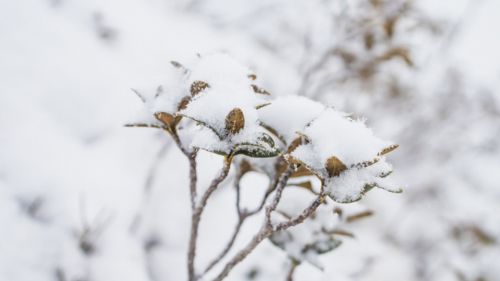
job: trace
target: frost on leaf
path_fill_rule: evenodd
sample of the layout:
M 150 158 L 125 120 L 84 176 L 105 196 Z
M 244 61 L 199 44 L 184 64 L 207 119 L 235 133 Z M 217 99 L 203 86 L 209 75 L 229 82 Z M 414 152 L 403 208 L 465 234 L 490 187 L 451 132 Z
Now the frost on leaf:
M 257 109 L 268 102 L 265 96 L 255 94 L 250 80 L 248 76 L 249 70 L 242 66 L 227 55 L 217 54 L 199 58 L 186 79 L 190 86 L 191 100 L 178 114 L 191 119 L 201 126 L 200 133 L 194 136 L 191 145 L 209 151 L 225 155 L 245 154 L 254 157 L 269 157 L 278 155 L 280 152 L 273 139 L 259 123 Z
M 353 202 L 361 199 L 362 195 L 375 186 L 393 192 L 401 192 L 401 189 L 386 177 L 391 173 L 392 169 L 391 165 L 387 163 L 384 155 L 396 149 L 397 145 L 382 140 L 373 135 L 372 131 L 366 127 L 363 120 L 353 120 L 343 113 L 330 108 L 324 111 L 300 132 L 307 139 L 307 143 L 300 145 L 290 153 L 288 160 L 302 164 L 322 180 L 327 193 L 333 200 L 343 203 Z

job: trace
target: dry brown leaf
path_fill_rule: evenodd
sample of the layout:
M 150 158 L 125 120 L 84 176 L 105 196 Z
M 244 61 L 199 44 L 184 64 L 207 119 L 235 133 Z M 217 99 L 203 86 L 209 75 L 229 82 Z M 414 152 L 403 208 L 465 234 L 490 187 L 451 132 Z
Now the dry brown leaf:
M 236 134 L 241 131 L 244 127 L 245 122 L 244 115 L 241 109 L 237 108 L 235 108 L 226 116 L 225 123 L 225 128 L 228 133 L 233 135 Z
M 381 152 L 379 152 L 378 156 L 381 156 L 389 153 L 393 151 L 399 147 L 399 145 L 397 144 L 393 144 L 388 147 L 384 148 Z
M 330 177 L 335 177 L 340 175 L 343 171 L 347 170 L 347 168 L 345 164 L 340 161 L 337 157 L 333 156 L 328 159 L 327 160 L 326 165 L 326 169 Z
M 171 128 L 174 126 L 175 126 L 175 117 L 172 115 L 168 113 L 162 112 L 157 112 L 153 115 L 157 118 L 156 119 L 160 121 L 168 127 Z
M 196 80 L 198 81 L 194 81 L 191 85 L 190 91 L 192 96 L 194 97 L 195 96 L 207 88 L 211 87 L 209 85 L 209 84 L 203 81 Z
M 270 93 L 264 89 L 257 86 L 258 85 L 252 84 L 251 86 L 254 92 L 259 94 L 270 95 Z

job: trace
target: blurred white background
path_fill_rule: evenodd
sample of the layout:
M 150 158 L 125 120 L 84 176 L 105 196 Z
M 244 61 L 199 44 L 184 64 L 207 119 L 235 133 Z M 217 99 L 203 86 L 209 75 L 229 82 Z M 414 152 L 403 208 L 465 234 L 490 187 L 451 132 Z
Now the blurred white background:
M 142 105 L 130 89 L 162 76 L 170 66 L 170 61 L 187 61 L 198 53 L 227 52 L 255 71 L 265 88 L 274 95 L 304 95 L 366 118 L 377 134 L 401 144 L 392 157 L 398 179 L 405 184 L 405 192 L 399 195 L 375 191 L 351 208 L 369 208 L 375 215 L 352 226 L 356 239 L 346 239 L 340 248 L 323 256 L 324 272 L 306 264 L 299 267 L 294 280 L 429 280 L 492 281 L 500 279 L 500 172 L 500 35 L 500 2 L 495 0 L 468 1 L 338 0 L 205 0 L 1 0 L 0 5 L 0 281 L 151 281 L 186 280 L 185 259 L 190 216 L 187 183 L 187 162 L 163 133 L 148 129 L 124 128 Z M 206 264 L 224 245 L 236 219 L 232 213 L 234 193 L 228 186 L 215 194 L 201 227 L 199 264 Z M 227 280 L 285 280 L 286 270 L 284 254 L 266 241 Z M 215 155 L 201 154 L 201 182 L 206 182 L 218 169 Z M 267 179 L 252 173 L 243 184 L 258 190 Z M 237 243 L 247 241 L 261 220 L 254 220 Z

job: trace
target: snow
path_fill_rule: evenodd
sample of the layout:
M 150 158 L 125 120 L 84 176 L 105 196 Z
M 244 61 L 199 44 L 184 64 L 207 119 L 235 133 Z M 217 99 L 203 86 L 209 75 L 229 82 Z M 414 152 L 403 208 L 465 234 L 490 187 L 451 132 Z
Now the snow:
M 210 151 L 216 151 L 228 154 L 237 146 L 243 146 L 244 144 L 263 145 L 265 150 L 271 151 L 276 149 L 259 140 L 264 136 L 265 132 L 258 121 L 257 107 L 266 101 L 252 90 L 249 75 L 250 71 L 225 54 L 217 53 L 200 57 L 198 61 L 189 72 L 187 82 L 191 85 L 197 81 L 207 82 L 208 87 L 192 97 L 186 108 L 181 110 L 178 114 L 192 119 L 211 130 L 205 130 L 201 135 L 195 136 L 191 145 L 200 148 Z M 235 132 L 229 132 L 227 127 L 230 113 L 236 110 L 242 113 L 241 127 Z M 212 132 L 219 138 L 206 136 Z M 248 146 L 241 149 L 252 150 Z M 228 143 L 220 144 L 221 140 Z
M 276 131 L 288 146 L 297 137 L 296 133 L 302 131 L 304 127 L 322 112 L 326 108 L 322 104 L 301 96 L 290 96 L 277 97 L 268 105 L 262 108 L 258 111 L 259 119 L 264 125 L 269 127 Z
M 323 112 L 301 132 L 311 140 L 314 152 L 322 163 L 326 163 L 327 158 L 335 156 L 348 166 L 356 165 L 356 164 L 375 159 L 384 148 L 389 147 L 391 143 L 380 139 L 374 136 L 372 130 L 367 128 L 363 120 L 352 120 L 343 113 L 330 108 Z
M 386 162 L 386 158 L 381 156 L 393 146 L 390 142 L 384 141 L 374 136 L 372 130 L 366 127 L 364 121 L 351 119 L 346 114 L 328 107 L 303 129 L 301 132 L 308 142 L 299 146 L 289 154 L 290 161 L 299 161 L 320 178 L 325 180 L 325 188 L 328 193 L 335 201 L 348 203 L 359 200 L 364 193 L 375 185 L 393 192 L 401 192 L 400 188 L 386 179 L 379 179 L 389 175 L 392 171 L 391 165 Z M 346 167 L 333 174 L 328 170 L 328 160 L 333 157 Z
M 374 216 L 348 226 L 357 239 L 342 239 L 342 246 L 326 254 L 305 256 L 296 253 L 315 236 L 308 230 L 338 222 L 333 213 L 298 230 L 299 243 L 289 248 L 298 257 L 323 266 L 324 272 L 304 261 L 297 269 L 293 280 L 456 280 L 459 273 L 469 280 L 496 280 L 500 273 L 496 263 L 500 258 L 498 216 L 500 210 L 498 185 L 499 179 L 498 39 L 491 31 L 498 25 L 498 1 L 418 1 L 419 9 L 404 20 L 392 42 L 368 52 L 360 43 L 362 25 L 356 25 L 354 14 L 372 19 L 365 11 L 368 1 L 346 2 L 261 0 L 254 1 L 64 0 L 0 1 L 0 173 L 0 281 L 54 281 L 60 273 L 66 280 L 127 281 L 186 280 L 185 259 L 189 224 L 188 163 L 163 131 L 122 127 L 127 123 L 161 124 L 153 115 L 157 111 L 176 113 L 179 100 L 189 93 L 193 79 L 212 81 L 213 87 L 198 95 L 197 99 L 217 88 L 210 96 L 219 97 L 220 111 L 211 121 L 222 132 L 227 113 L 238 105 L 245 114 L 245 128 L 256 128 L 221 143 L 214 132 L 184 118 L 177 128 L 184 143 L 228 152 L 230 147 L 261 136 L 260 122 L 275 128 L 289 142 L 301 134 L 309 136 L 303 127 L 320 113 L 319 105 L 294 96 L 304 84 L 303 94 L 342 110 L 368 116 L 369 126 L 383 139 L 392 139 L 402 146 L 389 156 L 396 172 L 385 178 L 378 177 L 393 169 L 382 156 L 376 164 L 361 169 L 353 168 L 327 180 L 347 183 L 328 186 L 336 196 L 355 198 L 364 181 L 396 192 L 405 181 L 405 193 L 398 196 L 374 189 L 359 202 L 341 205 L 345 215 L 366 208 L 374 211 Z M 200 246 L 196 263 L 202 268 L 223 247 L 235 224 L 234 192 L 227 181 L 211 198 L 200 229 Z M 300 145 L 293 153 L 316 171 L 324 168 L 325 160 L 334 155 L 347 165 L 373 159 L 379 151 L 363 122 L 353 118 L 352 140 L 331 138 L 335 148 Z M 248 280 L 254 271 L 257 280 L 284 280 L 288 254 L 265 240 L 226 280 Z M 356 67 L 375 58 L 392 45 L 408 45 L 416 65 L 410 69 L 397 58 L 376 69 L 375 76 L 365 81 L 355 73 Z M 256 206 L 268 183 L 268 177 L 254 171 L 244 177 L 243 186 L 249 208 Z M 199 187 L 202 191 L 221 167 L 221 156 L 199 151 Z M 314 196 L 302 188 L 289 186 L 278 209 L 295 214 Z M 348 68 L 337 55 L 327 56 L 325 68 L 313 73 L 307 82 L 302 79 L 332 46 L 353 51 L 361 59 Z M 98 235 L 92 235 L 97 251 L 87 256 L 77 241 L 85 225 L 104 225 Z M 262 224 L 261 216 L 246 223 L 235 247 L 242 247 Z M 442 33 L 416 32 L 417 25 L 436 15 Z M 272 176 L 275 159 L 250 158 L 254 166 Z M 383 29 L 375 22 L 369 22 L 379 41 L 384 38 Z M 269 91 L 272 97 L 252 93 L 252 83 Z M 181 69 L 172 66 L 173 59 L 192 71 L 190 76 Z M 356 149 L 343 154 L 341 147 L 356 143 Z M 144 105 L 130 89 L 138 90 L 147 101 Z M 204 100 L 194 114 L 205 114 Z M 384 6 L 374 15 L 383 20 Z M 271 107 L 290 114 L 275 115 Z M 154 98 L 160 84 L 165 92 Z M 247 78 L 252 72 L 259 76 L 256 81 Z M 272 104 L 256 110 L 261 101 Z M 156 172 L 152 180 L 148 176 L 152 166 Z M 398 96 L 388 86 L 401 88 Z M 239 83 L 226 85 L 224 77 Z M 340 119 L 335 128 L 348 124 Z M 318 136 L 331 133 L 316 131 Z M 242 93 L 252 94 L 236 99 Z

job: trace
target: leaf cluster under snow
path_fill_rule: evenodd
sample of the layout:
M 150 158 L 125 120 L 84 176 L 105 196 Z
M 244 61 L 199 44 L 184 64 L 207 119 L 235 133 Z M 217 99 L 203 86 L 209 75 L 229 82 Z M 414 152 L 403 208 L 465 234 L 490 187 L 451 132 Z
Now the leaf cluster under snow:
M 199 148 L 225 155 L 245 154 L 236 163 L 243 172 L 251 170 L 265 172 L 270 178 L 277 178 L 289 164 L 294 167 L 289 184 L 304 187 L 306 191 L 316 195 L 323 192 L 337 202 L 346 203 L 357 201 L 370 189 L 377 186 L 392 192 L 400 191 L 387 177 L 393 170 L 384 156 L 398 146 L 380 139 L 366 126 L 364 120 L 354 120 L 345 113 L 303 97 L 291 96 L 269 99 L 266 92 L 254 84 L 255 78 L 247 68 L 241 66 L 227 55 L 217 54 L 200 58 L 188 68 L 176 63 L 178 73 L 169 84 L 157 88 L 152 99 L 145 102 L 151 113 L 166 126 L 169 133 L 178 135 L 183 141 L 188 140 L 190 148 Z M 320 268 L 318 255 L 331 251 L 340 245 L 336 232 L 342 224 L 340 215 L 334 212 L 326 197 L 321 207 L 316 210 L 312 217 L 292 228 L 274 233 L 270 239 L 276 245 L 287 252 L 290 257 L 298 262 L 306 261 Z M 295 215 L 300 205 L 284 201 L 272 216 L 274 222 L 285 222 Z M 316 176 L 321 184 L 320 191 L 314 189 L 309 177 L 304 183 L 304 176 Z M 182 126 L 178 126 L 181 120 L 188 120 Z M 304 196 L 299 198 L 304 203 Z M 297 184 L 292 183 L 298 178 Z
M 351 202 L 359 200 L 364 193 L 374 186 L 379 186 L 390 191 L 397 192 L 401 190 L 384 178 L 392 172 L 392 168 L 383 155 L 395 149 L 397 146 L 374 136 L 372 130 L 367 128 L 363 120 L 354 120 L 343 113 L 328 107 L 299 133 L 305 137 L 304 143 L 291 152 L 290 158 L 304 165 L 323 180 L 327 193 L 337 202 Z

